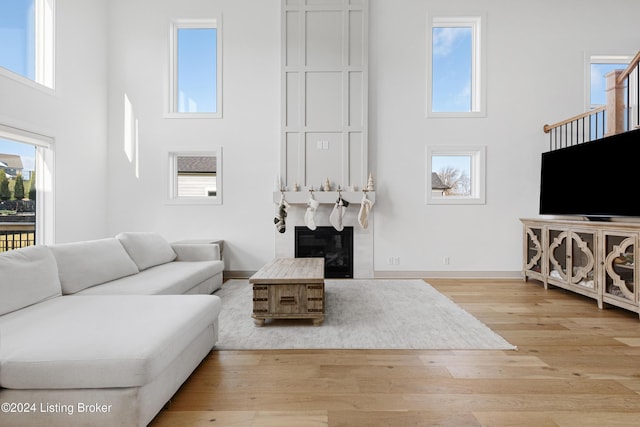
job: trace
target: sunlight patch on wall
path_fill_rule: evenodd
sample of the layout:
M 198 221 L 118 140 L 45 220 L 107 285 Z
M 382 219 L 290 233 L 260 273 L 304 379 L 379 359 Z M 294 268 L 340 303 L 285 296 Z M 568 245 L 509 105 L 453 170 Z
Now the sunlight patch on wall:
M 138 149 L 139 143 L 138 120 L 134 118 L 133 107 L 129 99 L 127 94 L 124 94 L 124 133 L 123 137 L 124 145 L 123 149 L 128 161 L 134 165 L 136 178 L 139 178 L 139 170 Z

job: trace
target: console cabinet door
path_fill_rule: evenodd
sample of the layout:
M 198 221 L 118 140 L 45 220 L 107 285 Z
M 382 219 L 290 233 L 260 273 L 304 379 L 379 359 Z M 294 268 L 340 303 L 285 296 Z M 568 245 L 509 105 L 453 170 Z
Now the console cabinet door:
M 544 267 L 544 247 L 545 243 L 544 234 L 544 228 L 541 226 L 525 226 L 524 231 L 524 272 L 525 278 L 532 277 L 542 280 L 544 279 L 546 273 Z
M 631 233 L 605 232 L 603 234 L 604 245 L 603 294 L 604 301 L 615 304 L 617 303 L 637 305 L 639 298 L 636 283 L 638 275 L 637 268 L 637 257 L 635 249 L 637 245 L 637 234 Z
M 570 230 L 568 234 L 570 239 L 571 245 L 569 257 L 570 284 L 586 291 L 596 292 L 595 281 L 595 252 L 596 236 L 595 232 L 576 230 Z
M 549 228 L 549 272 L 548 279 L 550 283 L 560 286 L 574 288 L 582 293 L 593 293 L 597 291 L 595 283 L 595 258 L 596 232 L 573 229 L 561 229 Z
M 549 258 L 548 262 L 549 270 L 549 275 L 548 279 L 550 283 L 563 284 L 567 284 L 569 279 L 568 260 L 569 253 L 567 245 L 568 230 L 549 228 L 548 234 L 549 244 Z

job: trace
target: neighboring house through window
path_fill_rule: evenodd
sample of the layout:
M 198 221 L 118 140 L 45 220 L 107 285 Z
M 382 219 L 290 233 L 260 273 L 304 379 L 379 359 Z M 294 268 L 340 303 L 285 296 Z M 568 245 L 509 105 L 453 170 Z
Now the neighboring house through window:
M 212 156 L 177 156 L 177 197 L 215 197 L 217 194 L 216 171 L 216 158 Z
M 427 146 L 426 153 L 426 204 L 485 204 L 485 182 L 486 146 Z
M 52 190 L 53 165 L 50 147 L 52 140 L 46 137 L 6 126 L 0 125 L 0 252 L 41 243 L 51 243 L 53 239 L 52 219 L 53 215 Z
M 221 146 L 200 151 L 177 151 L 168 153 L 169 165 L 169 203 L 174 204 L 222 204 L 222 178 L 221 174 L 222 156 Z
M 18 175 L 22 175 L 23 167 L 22 160 L 20 156 L 15 154 L 10 154 L 4 153 L 0 151 L 0 169 L 3 169 L 5 171 L 5 175 L 10 178 L 14 178 Z

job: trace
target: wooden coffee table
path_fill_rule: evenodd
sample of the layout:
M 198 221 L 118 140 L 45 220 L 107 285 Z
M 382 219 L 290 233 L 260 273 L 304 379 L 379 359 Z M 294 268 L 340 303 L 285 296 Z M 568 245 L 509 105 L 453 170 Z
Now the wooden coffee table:
M 320 326 L 324 319 L 324 258 L 278 258 L 270 262 L 248 279 L 253 286 L 253 316 L 256 326 L 263 326 L 266 319 L 313 319 L 313 326 Z

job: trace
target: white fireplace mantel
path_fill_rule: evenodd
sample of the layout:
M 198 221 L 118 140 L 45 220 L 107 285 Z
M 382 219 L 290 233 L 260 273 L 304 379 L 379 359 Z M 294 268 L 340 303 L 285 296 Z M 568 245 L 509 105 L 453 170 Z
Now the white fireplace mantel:
M 312 192 L 305 190 L 299 191 L 286 191 L 282 192 L 278 191 L 273 193 L 273 203 L 279 203 L 283 194 L 288 204 L 306 204 L 312 196 L 317 201 L 322 204 L 335 204 L 340 194 L 341 194 L 343 199 L 350 203 L 361 203 L 363 198 L 363 194 L 366 194 L 368 199 L 375 203 L 375 191 L 320 191 L 317 190 Z

